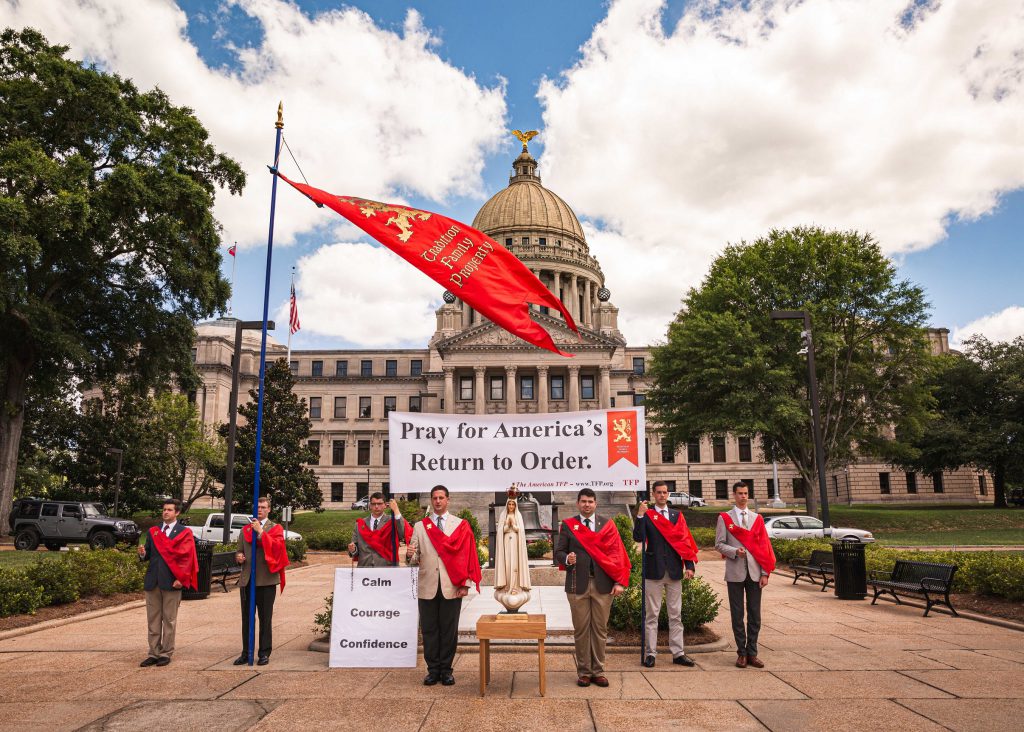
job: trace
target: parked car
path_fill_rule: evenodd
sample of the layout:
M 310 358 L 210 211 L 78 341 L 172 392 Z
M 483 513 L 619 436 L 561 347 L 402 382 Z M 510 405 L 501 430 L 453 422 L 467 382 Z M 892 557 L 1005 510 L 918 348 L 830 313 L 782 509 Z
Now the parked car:
M 686 507 L 702 506 L 706 506 L 706 502 L 702 497 L 694 496 L 685 492 L 670 492 L 668 500 L 670 505 Z
M 134 521 L 104 515 L 101 505 L 89 502 L 55 501 L 33 498 L 24 498 L 15 502 L 10 517 L 10 534 L 15 537 L 15 549 L 33 551 L 41 544 L 54 551 L 72 543 L 87 543 L 93 548 L 113 548 L 118 541 L 133 544 L 138 542 L 141 533 Z
M 765 520 L 765 525 L 770 538 L 783 539 L 818 538 L 824 538 L 824 525 L 819 519 L 809 516 L 776 516 Z M 831 538 L 844 541 L 855 541 L 861 543 L 870 543 L 876 541 L 870 532 L 853 528 L 837 527 L 831 527 L 830 532 Z
M 196 538 L 220 543 L 223 539 L 224 513 L 213 513 L 208 515 L 204 526 L 188 527 Z M 251 522 L 251 517 L 247 514 L 232 514 L 231 520 L 230 541 L 237 542 L 240 531 Z M 285 540 L 302 540 L 301 534 L 291 531 L 285 531 Z
M 368 510 L 369 496 L 364 496 L 351 504 L 351 510 Z

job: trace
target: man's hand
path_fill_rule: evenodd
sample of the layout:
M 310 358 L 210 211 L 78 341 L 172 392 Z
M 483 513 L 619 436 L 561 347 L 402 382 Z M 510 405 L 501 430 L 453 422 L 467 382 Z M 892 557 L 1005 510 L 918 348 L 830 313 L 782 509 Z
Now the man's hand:
M 693 579 L 694 575 L 694 571 L 690 569 L 686 569 L 684 573 L 685 578 L 689 580 L 689 579 Z
M 245 560 L 245 556 L 243 552 L 236 552 L 235 558 L 237 563 L 239 564 L 243 564 Z
M 569 552 L 566 557 L 566 563 L 569 567 L 575 565 L 576 561 L 576 556 L 575 552 Z
M 263 532 L 263 526 L 259 521 L 254 519 L 250 525 L 252 529 L 257 533 L 257 535 L 261 537 Z
M 183 586 L 181 582 L 177 580 L 176 580 L 172 583 L 172 587 L 175 589 L 181 589 Z
M 144 558 L 146 553 L 146 549 L 144 545 L 140 544 L 137 548 L 139 558 Z
M 612 597 L 615 597 L 623 593 L 625 589 L 622 585 L 616 583 L 613 587 L 611 591 Z
M 764 575 L 760 578 L 759 582 L 759 586 L 760 588 L 764 588 L 768 583 L 769 576 L 768 575 Z
M 637 515 L 637 519 L 642 518 L 649 509 L 649 505 L 648 501 L 642 501 L 639 505 Z
M 739 557 L 745 557 L 746 553 L 744 548 L 738 548 L 736 551 L 736 556 Z
M 389 502 L 389 507 L 391 510 L 394 518 L 396 519 L 402 517 L 396 500 L 393 497 Z
M 407 561 L 411 560 L 414 556 L 417 550 L 418 546 L 416 540 L 413 540 L 407 545 L 406 558 Z
M 456 598 L 463 598 L 467 596 L 469 591 L 469 587 L 463 586 L 456 589 Z

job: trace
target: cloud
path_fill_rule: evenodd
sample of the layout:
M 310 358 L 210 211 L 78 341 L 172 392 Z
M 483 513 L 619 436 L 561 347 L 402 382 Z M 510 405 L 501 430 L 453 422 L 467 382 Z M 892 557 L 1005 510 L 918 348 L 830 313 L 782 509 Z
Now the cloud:
M 623 332 L 632 343 L 660 340 L 686 289 L 699 283 L 711 260 L 729 242 L 756 238 L 772 228 L 806 224 L 872 232 L 889 254 L 924 248 L 944 238 L 951 219 L 973 220 L 994 210 L 1002 193 L 1024 186 L 1024 6 L 1021 0 L 913 2 L 906 0 L 818 0 L 811 2 L 690 3 L 674 29 L 662 29 L 664 3 L 654 0 L 618 0 L 584 46 L 580 62 L 557 79 L 543 80 L 538 95 L 544 109 L 543 179 L 581 215 L 595 222 L 590 238 L 621 312 Z
M 1018 306 L 1010 306 L 1000 311 L 984 316 L 973 321 L 962 327 L 956 327 L 950 337 L 951 345 L 955 348 L 959 348 L 963 342 L 973 335 L 982 335 L 992 341 L 1010 341 L 1017 337 L 1024 336 L 1024 307 Z
M 0 0 L 0 18 L 5 26 L 35 26 L 52 41 L 71 45 L 71 57 L 85 58 L 131 79 L 143 90 L 158 86 L 177 104 L 194 108 L 217 148 L 242 163 L 249 181 L 242 198 L 219 194 L 215 212 L 224 227 L 224 238 L 245 248 L 265 242 L 271 179 L 265 169 L 273 154 L 272 140 L 278 100 L 285 100 L 285 135 L 310 182 L 335 192 L 391 201 L 415 194 L 438 202 L 452 196 L 483 196 L 481 174 L 486 156 L 502 146 L 505 109 L 503 81 L 490 88 L 442 60 L 434 50 L 439 41 L 423 26 L 419 13 L 409 10 L 401 33 L 380 29 L 365 12 L 347 6 L 311 17 L 284 0 L 227 0 L 225 7 L 241 11 L 262 28 L 263 39 L 254 47 L 236 48 L 219 41 L 238 55 L 236 67 L 208 67 L 186 35 L 187 15 L 170 0 Z M 283 190 L 278 197 L 276 241 L 287 245 L 298 234 L 324 224 L 324 213 L 291 190 Z M 291 177 L 300 178 L 286 151 L 282 151 L 282 170 Z
M 302 329 L 368 347 L 410 347 L 423 348 L 435 330 L 436 325 L 434 312 L 441 304 L 439 287 L 435 283 L 385 248 L 364 243 L 338 242 L 320 248 L 312 254 L 299 259 L 296 285 L 297 303 Z M 285 302 L 278 307 L 277 322 L 286 324 L 289 319 L 289 303 Z

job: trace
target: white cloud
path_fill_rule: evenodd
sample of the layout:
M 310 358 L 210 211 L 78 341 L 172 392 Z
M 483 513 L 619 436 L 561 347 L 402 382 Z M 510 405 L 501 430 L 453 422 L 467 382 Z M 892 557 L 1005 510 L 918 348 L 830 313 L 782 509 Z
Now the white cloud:
M 973 335 L 982 335 L 991 341 L 1010 341 L 1019 336 L 1024 336 L 1024 307 L 1018 306 L 1010 306 L 1000 311 L 984 316 L 973 321 L 962 327 L 956 327 L 950 337 L 951 345 L 955 348 L 959 348 L 967 338 Z
M 559 79 L 543 81 L 538 95 L 544 107 L 544 181 L 583 216 L 599 221 L 602 229 L 589 235 L 622 316 L 622 329 L 632 343 L 660 340 L 687 287 L 697 285 L 711 260 L 727 242 L 756 238 L 774 227 L 808 224 L 872 232 L 889 254 L 923 248 L 943 239 L 950 218 L 974 219 L 994 210 L 1000 194 L 1024 184 L 1024 3 L 1020 0 L 951 0 L 930 3 L 908 19 L 909 0 L 818 0 L 811 2 L 692 3 L 671 33 L 662 32 L 660 0 L 618 0 L 584 47 L 582 60 Z
M 215 213 L 224 226 L 224 238 L 245 248 L 265 243 L 271 180 L 266 168 L 272 157 L 277 101 L 285 102 L 285 135 L 310 182 L 335 192 L 388 200 L 414 194 L 437 200 L 463 195 L 482 195 L 481 177 L 485 156 L 503 144 L 504 86 L 486 88 L 466 73 L 444 62 L 434 51 L 437 41 L 423 26 L 419 14 L 410 9 L 401 34 L 380 29 L 365 12 L 349 7 L 311 17 L 284 0 L 227 0 L 259 23 L 265 36 L 259 46 L 237 50 L 240 66 L 237 70 L 207 67 L 186 35 L 187 16 L 170 0 L 0 0 L 0 25 L 38 27 L 50 41 L 71 45 L 71 57 L 86 58 L 134 80 L 142 90 L 160 86 L 176 104 L 193 107 L 218 149 L 241 162 L 249 178 L 242 198 L 219 194 Z M 296 235 L 324 224 L 327 214 L 287 188 L 279 193 L 275 242 L 288 245 Z M 291 177 L 300 178 L 286 152 L 282 151 L 282 170 Z
M 324 246 L 298 261 L 298 276 L 296 281 L 297 303 L 302 329 L 370 347 L 424 347 L 436 327 L 434 310 L 441 305 L 438 285 L 385 248 L 363 243 L 340 242 Z M 286 301 L 277 309 L 277 323 L 288 323 L 290 307 Z

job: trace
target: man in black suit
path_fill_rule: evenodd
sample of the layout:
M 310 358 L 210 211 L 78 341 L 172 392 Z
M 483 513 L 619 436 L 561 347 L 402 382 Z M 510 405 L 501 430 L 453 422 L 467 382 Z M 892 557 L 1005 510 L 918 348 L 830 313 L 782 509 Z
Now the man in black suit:
M 688 580 L 694 576 L 695 563 L 691 560 L 683 560 L 658 529 L 649 513 L 653 511 L 676 526 L 681 519 L 680 512 L 668 506 L 669 489 L 665 481 L 657 481 L 651 486 L 655 506 L 650 508 L 645 500 L 640 505 L 633 531 L 633 541 L 645 542 L 644 561 L 644 585 L 646 654 L 642 664 L 646 667 L 654 667 L 657 653 L 657 639 L 658 621 L 664 592 L 669 624 L 669 647 L 673 657 L 673 663 L 689 667 L 694 665 L 694 661 L 684 654 L 684 634 L 681 618 L 682 605 L 681 580 L 685 576 Z
M 182 582 L 178 580 L 165 559 L 155 545 L 152 532 L 159 531 L 169 540 L 173 541 L 183 532 L 191 531 L 178 520 L 182 503 L 176 499 L 167 499 L 162 506 L 162 525 L 153 528 L 147 535 L 145 544 L 138 547 L 139 559 L 149 562 L 144 579 L 148 626 L 149 656 L 139 664 L 143 667 L 165 666 L 170 663 L 175 644 L 176 620 L 182 594 Z M 191 549 L 194 555 L 194 542 Z

